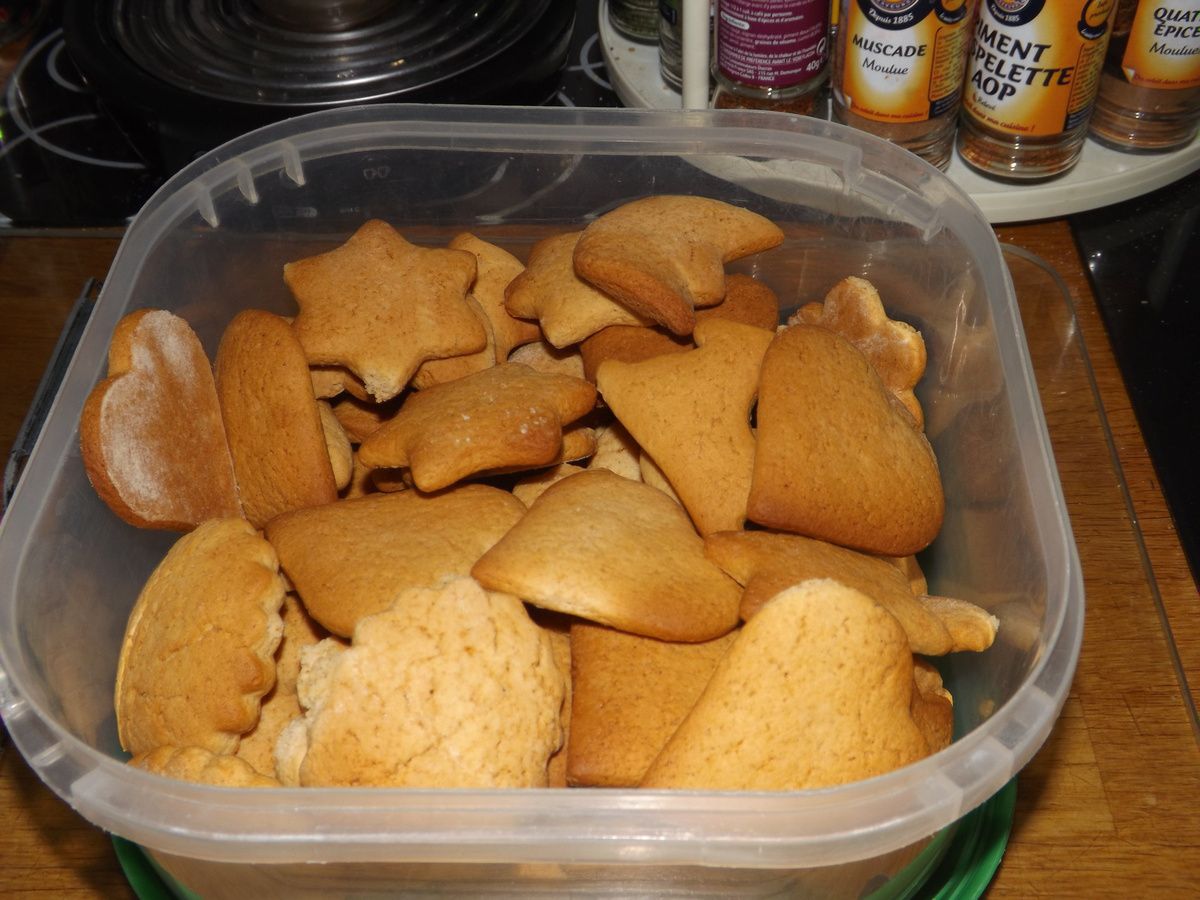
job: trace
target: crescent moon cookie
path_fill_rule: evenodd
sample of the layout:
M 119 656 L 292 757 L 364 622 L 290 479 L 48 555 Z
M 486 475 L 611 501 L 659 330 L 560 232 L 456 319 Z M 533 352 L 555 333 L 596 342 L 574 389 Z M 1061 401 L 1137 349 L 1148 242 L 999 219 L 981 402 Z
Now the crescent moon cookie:
M 337 486 L 320 414 L 304 354 L 288 322 L 266 311 L 250 309 L 240 313 L 227 325 L 217 352 L 216 377 L 217 389 L 246 517 L 259 528 L 276 515 L 293 509 L 330 503 L 337 499 Z
M 722 201 L 693 196 L 657 195 L 626 203 L 592 221 L 580 237 L 574 253 L 574 265 L 577 275 L 637 314 L 663 325 L 674 334 L 690 335 L 695 323 L 695 308 L 718 304 L 726 294 L 724 264 L 776 246 L 784 240 L 781 229 L 765 217 Z
M 358 457 L 369 467 L 409 467 L 414 484 L 422 491 L 435 491 L 482 472 L 537 468 L 560 461 L 564 427 L 587 414 L 595 407 L 595 388 L 586 381 L 568 376 L 539 373 L 521 364 L 505 363 L 457 380 L 435 386 L 408 396 L 397 415 L 363 440 Z
M 370 395 L 379 403 L 400 393 L 424 360 L 475 353 L 485 348 L 486 336 L 482 323 L 465 299 L 476 274 L 476 257 L 467 251 L 416 246 L 385 222 L 373 219 L 359 228 L 343 245 L 331 251 L 284 265 L 284 278 L 300 309 L 292 324 L 311 364 L 345 366 L 361 379 Z
M 841 335 L 821 327 L 801 324 L 785 328 L 776 335 L 763 360 L 757 410 L 756 449 L 747 518 L 761 525 L 797 533 L 878 555 L 905 556 L 925 548 L 939 532 L 944 512 L 944 498 L 936 458 L 923 433 L 914 426 L 911 416 L 887 389 L 865 356 Z
M 740 587 L 704 555 L 702 542 L 683 509 L 657 489 L 601 469 L 578 472 L 553 484 L 535 500 L 526 514 L 472 567 L 471 574 L 486 588 L 513 594 L 536 606 L 567 613 L 629 632 L 662 639 L 693 642 L 709 640 L 727 633 L 736 625 Z
M 81 451 L 87 475 L 98 495 L 121 519 L 137 527 L 186 531 L 208 519 L 242 515 L 234 472 L 211 366 L 197 336 L 185 320 L 166 311 L 146 309 L 130 313 L 118 323 L 109 346 L 107 378 L 96 385 L 85 402 L 80 421 Z
M 915 688 L 914 663 L 905 633 L 893 616 L 865 595 L 830 580 L 811 580 L 785 590 L 748 622 L 717 666 L 702 695 L 642 779 L 641 787 L 720 790 L 798 790 L 833 786 L 882 774 L 926 757 L 931 750 L 910 709 Z
M 217 754 L 234 754 L 241 736 L 258 722 L 261 699 L 275 682 L 275 656 L 283 631 L 280 613 L 285 591 L 275 552 L 247 520 L 239 519 L 211 519 L 177 541 L 147 581 L 130 615 L 118 663 L 115 691 L 116 722 L 121 746 L 134 755 L 163 747 L 199 747 Z

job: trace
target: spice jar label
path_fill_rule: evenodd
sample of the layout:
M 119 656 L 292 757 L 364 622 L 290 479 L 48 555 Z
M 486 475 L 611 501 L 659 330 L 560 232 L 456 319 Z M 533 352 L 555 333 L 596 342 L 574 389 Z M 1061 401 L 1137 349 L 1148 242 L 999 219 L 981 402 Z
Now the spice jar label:
M 846 11 L 843 55 L 839 62 L 839 100 L 851 112 L 872 121 L 900 123 L 928 121 L 957 107 L 970 37 L 968 0 L 908 0 L 899 3 L 886 0 L 852 0 Z
M 828 54 L 828 5 L 807 0 L 721 0 L 718 10 L 717 31 L 717 66 L 721 75 L 734 82 L 767 88 L 783 88 L 820 76 L 824 71 Z
M 1116 0 L 984 0 L 977 23 L 963 100 L 964 109 L 980 122 L 1004 133 L 1031 136 L 1057 135 L 1081 125 L 1087 121 L 1097 90 Z
M 1200 0 L 1174 0 L 1174 2 L 1144 2 L 1139 5 L 1121 63 L 1121 69 L 1129 83 L 1139 87 L 1176 90 L 1200 86 Z

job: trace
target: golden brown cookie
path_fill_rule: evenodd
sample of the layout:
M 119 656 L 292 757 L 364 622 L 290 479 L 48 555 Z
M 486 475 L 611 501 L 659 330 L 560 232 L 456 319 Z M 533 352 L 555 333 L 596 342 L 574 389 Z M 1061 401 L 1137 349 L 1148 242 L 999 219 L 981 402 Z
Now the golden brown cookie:
M 518 598 L 485 591 L 469 579 L 457 579 L 438 589 L 413 589 L 400 593 L 391 608 L 363 619 L 356 627 L 351 647 L 336 658 L 320 695 L 307 715 L 303 755 L 298 771 L 300 784 L 313 786 L 496 787 L 545 787 L 548 760 L 561 743 L 560 713 L 564 688 L 549 637 L 532 622 Z
M 371 399 L 359 379 L 345 367 L 333 365 L 309 366 L 314 395 L 319 399 L 331 400 L 345 392 L 361 400 Z
M 279 787 L 278 780 L 257 771 L 247 762 L 235 756 L 216 754 L 199 747 L 160 747 L 153 750 L 138 754 L 129 760 L 129 765 L 166 777 L 192 782 L 225 787 L 248 788 Z
M 661 324 L 675 334 L 689 334 L 694 329 L 696 308 L 714 305 L 726 295 L 724 263 L 774 247 L 783 241 L 782 231 L 767 218 L 721 201 L 695 196 L 657 195 L 625 203 L 588 224 L 573 253 L 575 270 L 580 277 L 640 315 Z
M 462 233 L 454 237 L 448 244 L 449 248 L 471 252 L 477 259 L 477 274 L 471 293 L 489 319 L 493 336 L 496 362 L 504 362 L 514 348 L 541 339 L 541 333 L 536 323 L 516 318 L 509 314 L 505 306 L 505 289 L 524 269 L 524 265 L 509 252 L 470 233 Z
M 662 356 L 635 363 L 605 361 L 597 373 L 598 390 L 619 421 L 663 472 L 702 535 L 743 527 L 755 455 L 755 440 L 750 428 L 750 416 L 757 392 L 762 359 L 774 336 L 774 331 L 719 319 L 709 319 L 697 324 L 694 338 L 699 348 L 685 353 Z
M 572 693 L 572 739 L 568 746 L 567 781 L 575 786 L 636 787 L 649 766 L 700 697 L 719 660 L 735 638 L 736 632 L 702 643 L 674 643 L 636 636 L 585 622 L 577 622 L 571 627 Z
M 587 464 L 587 468 L 594 469 L 603 468 L 622 476 L 640 482 L 642 478 L 639 462 L 640 448 L 620 423 L 614 420 L 596 429 L 597 446 Z
M 907 581 L 897 568 L 880 559 L 828 543 L 798 535 L 757 530 L 745 532 L 732 531 L 708 535 L 705 540 L 705 554 L 744 587 L 740 609 L 741 618 L 749 620 L 775 596 L 792 585 L 815 578 L 832 579 L 867 595 L 891 612 L 904 628 L 914 652 L 937 656 L 967 647 L 957 645 L 940 617 L 913 595 Z
M 537 371 L 549 374 L 556 374 L 579 378 L 584 378 L 584 368 L 579 349 L 574 347 L 561 350 L 555 348 L 543 340 L 539 339 L 515 349 L 509 356 L 509 362 L 524 364 Z
M 907 323 L 889 318 L 877 290 L 869 281 L 858 277 L 847 277 L 835 285 L 826 295 L 823 302 L 802 306 L 789 320 L 789 324 L 800 322 L 826 327 L 844 336 L 867 357 L 883 382 L 911 414 L 919 427 L 923 424 L 923 410 L 912 391 L 923 375 L 926 363 L 926 348 L 920 333 Z
M 512 494 L 527 507 L 551 485 L 564 478 L 585 470 L 584 468 L 570 463 L 562 463 L 519 480 L 513 485 Z
M 404 395 L 382 404 L 378 404 L 368 400 L 361 400 L 352 396 L 342 396 L 331 403 L 332 411 L 353 444 L 359 444 L 398 412 Z
M 280 516 L 267 524 L 266 535 L 279 554 L 280 562 L 312 617 L 335 635 L 350 636 L 358 619 L 387 608 L 401 591 L 411 587 L 429 587 L 468 573 L 475 561 L 501 537 L 525 512 L 524 505 L 507 491 L 483 485 L 464 485 L 439 494 L 427 495 L 413 491 L 382 493 Z
M 532 248 L 525 270 L 507 286 L 505 304 L 508 312 L 517 317 L 537 321 L 544 337 L 553 346 L 560 349 L 573 345 L 604 328 L 613 325 L 646 325 L 647 321 L 616 300 L 579 278 L 575 273 L 573 255 L 581 232 L 555 235 L 542 240 Z
M 671 334 L 659 328 L 627 325 L 615 325 L 603 329 L 582 341 L 579 346 L 585 377 L 594 383 L 599 365 L 608 358 L 624 362 L 637 362 L 657 356 L 687 351 L 696 345 L 690 338 Z M 718 305 L 696 311 L 697 322 L 710 318 L 719 318 L 773 330 L 778 323 L 779 309 L 777 296 L 768 287 L 750 276 L 735 273 L 726 277 L 726 295 Z
M 919 658 L 914 658 L 914 688 L 910 710 L 911 716 L 925 738 L 932 754 L 950 745 L 953 738 L 953 699 L 949 691 L 945 688 L 939 671 L 929 661 Z
M 322 432 L 329 458 L 335 486 L 340 493 L 349 485 L 353 472 L 353 448 L 346 432 L 327 401 L 322 400 L 317 403 Z
M 465 300 L 479 320 L 487 336 L 485 346 L 475 353 L 429 360 L 421 364 L 412 377 L 411 384 L 413 388 L 421 390 L 443 382 L 452 381 L 495 365 L 497 352 L 491 322 L 477 299 L 469 294 Z
M 338 496 L 325 436 L 304 353 L 285 319 L 264 311 L 250 309 L 240 313 L 227 325 L 219 346 L 216 363 L 216 385 L 244 512 L 248 520 L 259 528 L 275 515 L 289 510 L 328 503 Z
M 990 647 L 994 641 L 999 625 L 999 620 L 986 610 L 970 602 L 954 598 L 932 595 L 921 595 L 917 598 L 922 607 L 941 621 L 950 635 L 954 649 L 980 652 Z
M 206 519 L 241 515 L 231 459 L 209 360 L 188 322 L 166 311 L 145 309 L 128 314 L 116 326 L 108 352 L 108 377 L 97 385 L 86 400 L 80 420 L 80 443 L 87 475 L 99 496 L 121 519 L 140 527 L 187 531 Z
M 409 242 L 387 223 L 373 219 L 359 228 L 344 244 L 334 250 L 284 265 L 284 279 L 300 307 L 293 326 L 310 362 L 316 365 L 343 365 L 359 377 L 374 400 L 384 401 L 400 393 L 421 363 L 429 359 L 473 353 L 482 349 L 487 340 L 482 325 L 465 298 L 476 273 L 476 259 L 471 253 L 459 250 L 420 247 Z
M 944 500 L 937 462 L 927 440 L 860 351 L 839 334 L 818 326 L 794 325 L 779 332 L 764 357 L 759 390 L 755 460 L 747 517 L 760 525 L 798 533 L 880 555 L 905 556 L 921 550 L 934 539 L 942 523 Z
M 166 746 L 203 748 L 217 754 L 234 753 L 241 735 L 253 728 L 258 718 L 260 698 L 275 684 L 275 653 L 283 633 L 279 611 L 285 593 L 274 550 L 245 519 L 210 519 L 176 542 L 146 582 L 131 612 L 119 658 L 114 696 L 118 735 L 122 747 L 133 755 Z
M 506 363 L 408 396 L 397 415 L 367 437 L 358 449 L 361 462 L 372 467 L 408 467 L 415 485 L 423 491 L 434 491 L 481 472 L 541 467 L 557 462 L 563 445 L 563 427 L 590 412 L 595 406 L 595 387 L 580 379 L 539 373 L 520 364 Z
M 838 785 L 886 773 L 925 757 L 930 750 L 910 711 L 914 680 L 912 657 L 904 631 L 889 613 L 865 595 L 828 580 L 812 580 L 788 589 L 747 622 L 721 661 L 699 700 L 647 771 L 642 787 L 719 790 L 798 790 Z
M 703 554 L 703 544 L 681 507 L 653 488 L 600 469 L 575 474 L 554 484 L 538 497 L 525 515 L 472 567 L 471 574 L 486 588 L 514 594 L 535 605 L 567 613 L 630 632 L 667 640 L 703 641 L 724 635 L 736 625 L 740 588 Z

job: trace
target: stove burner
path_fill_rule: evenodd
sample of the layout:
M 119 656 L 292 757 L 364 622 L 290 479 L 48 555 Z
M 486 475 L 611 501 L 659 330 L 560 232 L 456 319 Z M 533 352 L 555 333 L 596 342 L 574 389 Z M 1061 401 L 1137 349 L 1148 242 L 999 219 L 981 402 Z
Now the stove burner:
M 552 0 L 455 0 L 367 4 L 369 17 L 348 16 L 346 28 L 304 27 L 303 8 L 314 4 L 272 3 L 243 0 L 114 0 L 108 15 L 115 41 L 136 65 L 175 88 L 207 97 L 253 105 L 304 107 L 373 100 L 428 88 L 470 69 L 479 68 L 511 48 L 547 10 Z

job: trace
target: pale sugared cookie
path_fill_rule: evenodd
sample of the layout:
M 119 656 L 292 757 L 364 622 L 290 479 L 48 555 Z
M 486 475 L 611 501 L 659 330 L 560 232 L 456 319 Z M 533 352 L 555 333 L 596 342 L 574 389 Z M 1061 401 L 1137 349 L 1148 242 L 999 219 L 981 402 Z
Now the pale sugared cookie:
M 638 314 L 663 325 L 676 334 L 690 334 L 695 324 L 695 308 L 715 305 L 726 295 L 724 263 L 777 246 L 783 239 L 782 230 L 763 216 L 717 200 L 692 196 L 659 195 L 628 202 L 588 224 L 573 253 L 576 274 Z
M 387 608 L 405 588 L 435 586 L 453 577 L 466 575 L 478 558 L 498 540 L 525 512 L 524 505 L 507 491 L 483 485 L 465 485 L 432 496 L 415 492 L 381 493 L 281 516 L 268 523 L 266 535 L 279 554 L 280 562 L 311 616 L 335 635 L 350 636 L 359 619 Z
M 619 422 L 613 421 L 596 429 L 597 446 L 586 466 L 590 469 L 606 469 L 624 477 L 641 482 L 642 476 L 639 461 L 641 451 L 637 444 Z
M 822 327 L 800 324 L 781 330 L 764 356 L 759 391 L 755 458 L 747 517 L 761 525 L 802 534 L 880 555 L 906 556 L 925 548 L 939 532 L 944 512 L 944 500 L 937 462 L 927 440 L 860 351 L 839 334 Z
M 700 696 L 720 659 L 734 639 L 736 631 L 710 641 L 695 643 L 666 642 L 629 634 L 584 622 L 576 622 L 571 629 L 571 652 L 573 679 L 572 734 L 568 745 L 567 782 L 575 786 L 636 787 L 650 765 Z
M 913 595 L 907 580 L 896 567 L 881 559 L 803 536 L 757 530 L 724 532 L 710 535 L 705 539 L 705 554 L 744 587 L 740 609 L 741 618 L 749 620 L 778 593 L 799 582 L 816 578 L 832 579 L 867 595 L 890 611 L 904 628 L 914 652 L 936 656 L 971 647 L 958 645 L 940 617 Z
M 755 440 L 750 428 L 750 415 L 757 393 L 762 359 L 775 334 L 770 330 L 719 319 L 708 319 L 697 324 L 694 336 L 698 349 L 630 363 L 609 360 L 602 364 L 596 376 L 599 392 L 618 420 L 664 473 L 701 534 L 741 528 L 744 524 L 755 454 Z
M 584 380 L 540 373 L 520 364 L 506 363 L 408 396 L 397 415 L 367 437 L 359 448 L 360 461 L 371 467 L 408 467 L 415 485 L 423 491 L 435 491 L 482 472 L 540 467 L 558 462 L 563 445 L 563 428 L 594 409 L 596 388 Z
M 262 774 L 247 762 L 235 756 L 216 754 L 199 747 L 160 747 L 153 750 L 138 754 L 129 760 L 129 765 L 169 778 L 217 786 L 243 788 L 278 787 L 281 783 L 273 777 Z
M 310 362 L 316 365 L 343 365 L 359 377 L 374 400 L 382 401 L 398 395 L 424 360 L 473 353 L 482 349 L 487 339 L 482 325 L 465 298 L 477 272 L 475 255 L 461 250 L 422 248 L 407 241 L 391 226 L 377 219 L 365 223 L 338 249 L 284 265 L 284 279 L 300 307 L 293 326 Z
M 114 699 L 119 740 L 123 748 L 134 755 L 161 747 L 200 747 L 217 754 L 233 754 L 241 736 L 258 721 L 260 700 L 274 685 L 276 652 L 283 628 L 279 612 L 285 592 L 275 552 L 248 522 L 241 518 L 209 520 L 175 543 L 145 584 L 129 617 L 118 663 Z
M 716 790 L 799 790 L 832 786 L 880 775 L 924 758 L 931 750 L 910 712 L 915 671 L 906 635 L 893 616 L 867 596 L 831 581 L 815 579 L 787 589 L 747 622 L 721 661 L 699 700 L 643 777 L 641 787 Z
M 827 294 L 823 303 L 813 303 L 800 308 L 789 320 L 789 324 L 800 322 L 826 327 L 844 336 L 867 357 L 884 383 L 912 415 L 918 426 L 923 425 L 923 411 L 912 390 L 925 372 L 926 348 L 920 333 L 906 323 L 889 318 L 877 290 L 869 281 L 856 277 L 847 277 L 834 286 Z
M 516 595 L 536 606 L 568 613 L 626 631 L 667 640 L 704 641 L 723 635 L 736 625 L 740 588 L 703 554 L 703 544 L 683 510 L 666 496 L 650 486 L 598 469 L 575 474 L 558 482 L 541 494 L 521 519 L 474 566 L 470 572 L 484 587 Z
M 330 503 L 338 496 L 324 431 L 304 353 L 285 319 L 264 311 L 251 309 L 239 313 L 224 330 L 216 358 L 216 385 L 244 512 L 249 521 L 259 527 L 274 516 L 288 510 Z
M 185 320 L 163 310 L 139 310 L 124 317 L 115 329 L 108 353 L 108 377 L 93 389 L 84 406 L 80 422 L 81 451 L 87 474 L 98 495 L 121 519 L 140 527 L 187 531 L 206 519 L 241 515 L 234 473 L 210 363 L 196 335 Z
M 581 233 L 576 232 L 545 238 L 533 247 L 525 270 L 510 283 L 506 291 L 506 308 L 514 316 L 538 321 L 544 338 L 556 348 L 564 348 L 575 344 L 606 327 L 614 325 L 646 325 L 646 319 L 637 315 L 625 306 L 581 279 L 575 273 L 573 255 Z
M 941 621 L 950 635 L 954 650 L 982 651 L 991 646 L 994 641 L 1000 621 L 988 611 L 972 603 L 954 598 L 925 594 L 917 598 L 922 607 Z
M 404 590 L 391 608 L 363 619 L 355 629 L 351 648 L 335 656 L 321 691 L 306 715 L 304 732 L 291 751 L 301 759 L 297 769 L 300 784 L 310 786 L 364 786 L 506 788 L 545 787 L 549 757 L 561 744 L 560 714 L 564 688 L 549 637 L 532 621 L 517 597 L 485 591 L 469 579 L 458 579 L 440 588 Z
M 505 305 L 505 292 L 507 287 L 524 269 L 524 265 L 508 251 L 468 233 L 456 235 L 448 244 L 449 248 L 471 252 L 477 259 L 477 277 L 470 291 L 490 321 L 496 362 L 504 362 L 514 348 L 541 339 L 541 333 L 536 323 L 516 318 L 509 314 Z

